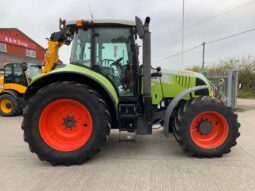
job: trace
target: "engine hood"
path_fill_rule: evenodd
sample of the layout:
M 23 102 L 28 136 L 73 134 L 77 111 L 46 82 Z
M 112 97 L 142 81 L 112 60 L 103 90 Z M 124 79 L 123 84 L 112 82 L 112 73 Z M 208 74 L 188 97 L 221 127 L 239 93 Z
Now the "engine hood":
M 169 70 L 162 70 L 162 73 L 165 74 L 171 74 L 176 75 L 187 76 L 199 78 L 204 81 L 208 81 L 206 77 L 203 74 L 187 70 L 182 70 L 173 69 Z
M 154 78 L 152 78 L 152 96 L 153 104 L 158 104 L 164 98 L 173 98 L 181 92 L 193 87 L 197 86 L 206 85 L 208 86 L 208 90 L 204 90 L 199 92 L 195 92 L 192 94 L 193 96 L 206 95 L 213 95 L 212 90 L 210 84 L 208 80 L 203 74 L 194 72 L 192 71 L 171 69 L 173 70 L 162 70 L 162 76 L 160 79 Z M 186 100 L 190 99 L 190 95 L 188 95 L 183 98 Z
M 183 77 L 190 78 L 195 80 L 195 84 L 193 83 L 194 84 L 189 84 L 189 88 L 190 86 L 207 85 L 210 89 L 210 85 L 209 81 L 203 74 L 187 70 L 179 70 L 175 69 L 172 69 L 168 70 L 163 70 L 162 72 L 163 76 L 167 76 L 166 75 L 170 78 L 176 77 L 175 78 Z M 198 78 L 202 84 L 200 83 L 197 84 Z

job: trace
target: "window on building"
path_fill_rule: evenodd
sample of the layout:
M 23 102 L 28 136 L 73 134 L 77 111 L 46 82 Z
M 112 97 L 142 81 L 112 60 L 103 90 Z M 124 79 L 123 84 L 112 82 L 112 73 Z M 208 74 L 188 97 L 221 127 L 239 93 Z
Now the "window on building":
M 6 52 L 6 44 L 4 43 L 0 43 L 0 52 Z
M 29 57 L 35 58 L 36 56 L 36 51 L 35 50 L 27 49 L 26 50 L 26 56 Z

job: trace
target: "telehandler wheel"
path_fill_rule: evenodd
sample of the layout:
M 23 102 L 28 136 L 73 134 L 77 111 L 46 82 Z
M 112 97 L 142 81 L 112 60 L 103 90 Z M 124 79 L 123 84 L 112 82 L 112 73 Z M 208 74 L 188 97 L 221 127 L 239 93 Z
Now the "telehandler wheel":
M 29 101 L 24 111 L 24 117 L 22 125 L 22 129 L 24 130 L 24 139 L 29 145 L 30 151 L 36 153 L 39 159 L 48 161 L 53 165 L 65 165 L 80 164 L 92 158 L 101 150 L 109 135 L 111 126 L 110 123 L 110 118 L 107 105 L 100 95 L 86 86 L 75 82 L 59 82 L 47 86 L 38 91 Z
M 177 116 L 175 120 L 174 133 L 176 138 L 182 149 L 190 153 L 194 156 L 199 157 L 219 157 L 226 153 L 230 152 L 232 147 L 236 145 L 236 140 L 240 135 L 239 130 L 240 124 L 237 120 L 237 115 L 233 112 L 231 108 L 225 106 L 223 102 L 216 98 L 212 97 L 205 96 L 203 97 L 199 97 L 187 102 L 184 106 L 180 108 Z
M 20 106 L 19 105 L 18 100 L 16 100 L 12 95 L 6 94 L 4 94 L 0 96 L 0 115 L 6 117 L 16 116 L 21 114 L 22 112 L 22 110 Z

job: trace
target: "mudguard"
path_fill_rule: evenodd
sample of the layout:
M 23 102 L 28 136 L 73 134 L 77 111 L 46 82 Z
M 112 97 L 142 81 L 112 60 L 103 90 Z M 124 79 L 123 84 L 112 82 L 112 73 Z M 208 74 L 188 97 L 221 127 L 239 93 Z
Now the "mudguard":
M 166 136 L 168 137 L 170 133 L 169 130 L 169 126 L 170 118 L 174 109 L 182 99 L 185 95 L 189 94 L 198 90 L 206 89 L 209 87 L 206 85 L 202 85 L 204 86 L 196 86 L 188 89 L 184 91 L 183 91 L 174 97 L 174 98 L 170 103 L 167 108 L 164 116 L 164 123 L 163 125 L 165 137 Z

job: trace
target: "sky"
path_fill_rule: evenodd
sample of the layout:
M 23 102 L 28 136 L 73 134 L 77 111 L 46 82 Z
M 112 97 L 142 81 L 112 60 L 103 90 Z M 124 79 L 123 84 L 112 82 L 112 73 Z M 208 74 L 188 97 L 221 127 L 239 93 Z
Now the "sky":
M 18 28 L 45 48 L 47 47 L 47 42 L 46 38 L 53 32 L 58 31 L 59 19 L 61 17 L 67 20 L 82 19 L 91 19 L 90 10 L 88 4 L 89 1 L 95 19 L 125 19 L 134 20 L 135 15 L 143 19 L 147 16 L 151 16 L 152 50 L 152 65 L 164 68 L 185 68 L 202 64 L 202 47 L 195 49 L 184 54 L 184 62 L 182 63 L 181 55 L 175 56 L 171 56 L 181 52 L 182 36 L 182 0 L 109 0 L 105 1 L 95 0 L 0 0 L 1 5 L 0 18 L 0 28 L 4 28 L 13 27 Z M 255 0 L 185 0 L 185 12 L 184 23 L 185 27 L 184 34 L 184 49 L 188 49 L 200 45 L 205 41 L 206 42 L 255 28 L 255 10 Z M 212 65 L 231 58 L 238 59 L 244 57 L 255 57 L 255 31 L 251 32 L 211 44 L 205 45 L 205 65 Z M 71 46 L 66 46 L 61 48 L 60 53 L 60 57 L 65 63 L 69 63 L 70 52 Z

